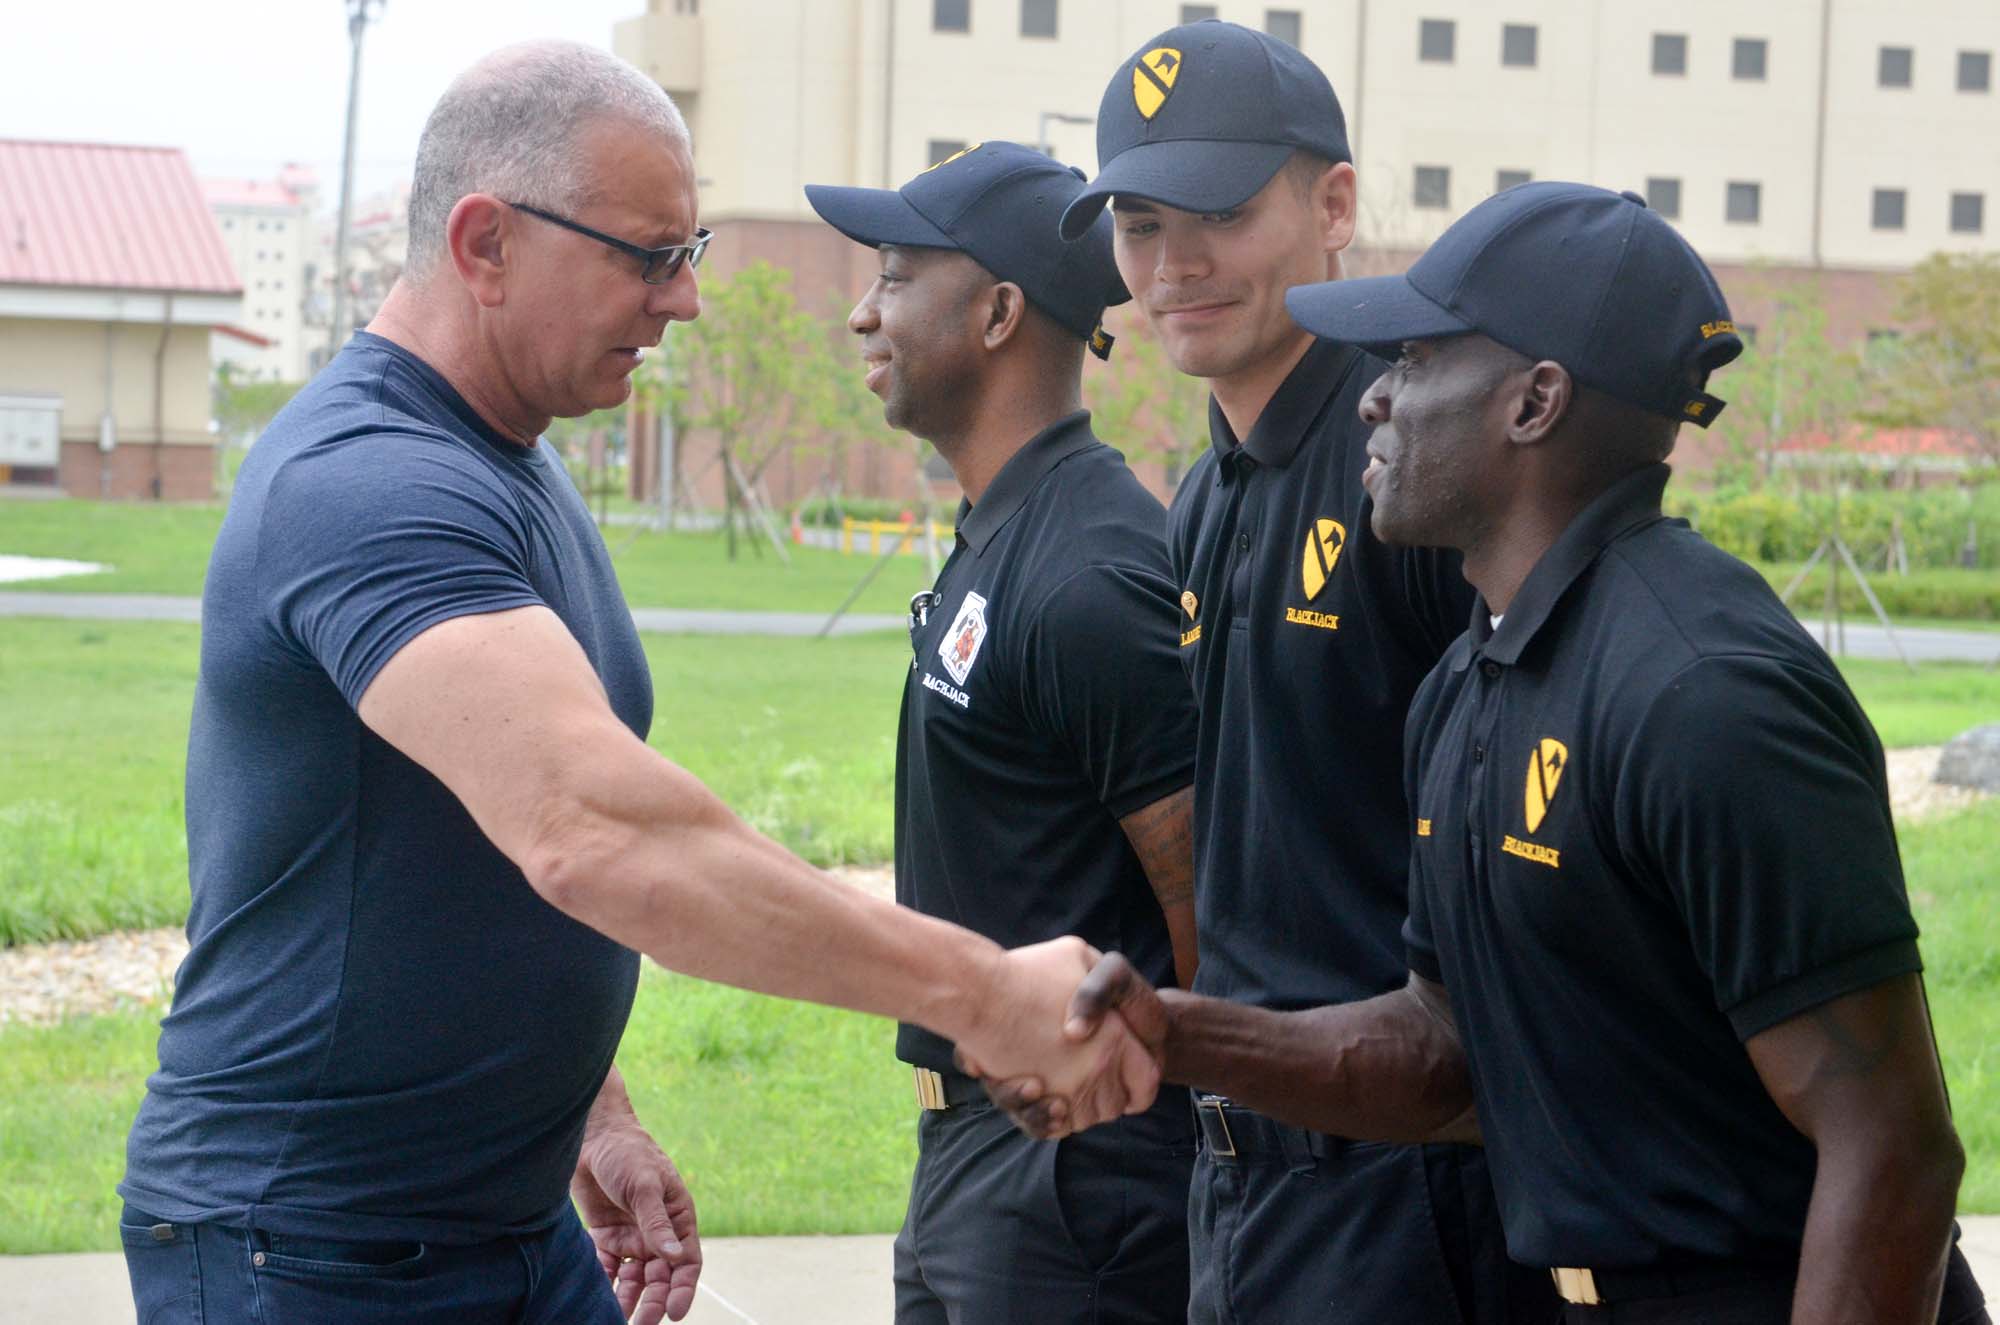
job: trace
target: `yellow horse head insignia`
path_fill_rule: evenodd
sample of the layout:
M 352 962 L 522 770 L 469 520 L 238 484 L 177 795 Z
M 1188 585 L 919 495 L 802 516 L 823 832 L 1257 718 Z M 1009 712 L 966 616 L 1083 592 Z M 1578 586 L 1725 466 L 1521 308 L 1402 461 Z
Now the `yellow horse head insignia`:
M 1303 553 L 1303 587 L 1307 601 L 1313 601 L 1318 596 L 1333 573 L 1344 547 L 1345 529 L 1338 521 L 1321 517 L 1308 532 Z
M 975 142 L 928 167 L 922 173 L 927 173 L 953 163 L 982 147 L 984 142 Z
M 1142 118 L 1151 120 L 1172 92 L 1182 65 L 1181 52 L 1171 48 L 1155 48 L 1142 54 L 1134 66 L 1132 77 L 1135 103 Z
M 1563 743 L 1553 738 L 1544 738 L 1531 754 L 1526 779 L 1526 826 L 1529 833 L 1537 832 L 1552 802 L 1567 764 L 1567 750 Z

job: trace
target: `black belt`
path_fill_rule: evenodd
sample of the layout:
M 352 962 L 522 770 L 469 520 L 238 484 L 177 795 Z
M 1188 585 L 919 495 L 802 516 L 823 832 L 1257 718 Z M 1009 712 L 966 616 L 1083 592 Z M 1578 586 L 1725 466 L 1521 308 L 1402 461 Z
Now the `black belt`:
M 1688 1263 L 1680 1266 L 1634 1269 L 1598 1269 L 1564 1268 L 1550 1270 L 1560 1296 L 1573 1304 L 1590 1305 L 1675 1297 L 1734 1288 L 1788 1286 L 1796 1280 L 1797 1267 L 1755 1262 Z
M 989 1100 L 984 1090 L 976 1080 L 952 1069 L 940 1070 L 916 1065 L 914 1071 L 916 1092 L 920 1110 L 943 1111 L 970 1104 L 987 1104 Z
M 1193 1101 L 1195 1118 L 1202 1142 L 1216 1163 L 1234 1163 L 1246 1158 L 1279 1156 L 1295 1163 L 1325 1158 L 1342 1144 L 1339 1139 L 1307 1129 L 1286 1125 L 1244 1108 L 1221 1096 L 1196 1095 Z

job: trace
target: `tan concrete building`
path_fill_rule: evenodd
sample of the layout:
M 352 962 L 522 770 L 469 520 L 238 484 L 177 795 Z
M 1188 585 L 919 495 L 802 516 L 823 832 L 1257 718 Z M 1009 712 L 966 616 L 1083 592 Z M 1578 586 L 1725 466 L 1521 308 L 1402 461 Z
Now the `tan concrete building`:
M 1989 0 L 1513 0 L 1299 0 L 1291 5 L 1124 0 L 649 0 L 647 13 L 617 25 L 613 46 L 676 94 L 698 141 L 706 218 L 809 221 L 800 190 L 809 181 L 891 186 L 966 143 L 995 136 L 1049 144 L 1059 157 L 1095 169 L 1092 118 L 1108 72 L 1142 40 L 1187 17 L 1220 16 L 1293 38 L 1329 75 L 1342 98 L 1364 188 L 1364 246 L 1419 248 L 1473 203 L 1519 178 L 1567 178 L 1647 192 L 1713 260 L 1895 269 L 1935 251 L 1991 248 L 2000 225 L 1988 202 L 2000 203 L 2000 101 L 1993 61 L 2000 48 L 2000 6 Z
M 210 333 L 241 320 L 241 286 L 184 153 L 180 149 L 0 140 L 0 214 L 7 230 L 0 251 L 0 482 L 90 497 L 192 499 L 214 495 L 215 446 L 210 431 Z
M 306 311 L 312 299 L 314 213 L 318 208 L 318 183 L 304 166 L 289 166 L 274 180 L 202 180 L 202 192 L 245 288 L 242 328 L 267 344 L 241 336 L 215 336 L 215 364 L 229 364 L 237 378 L 260 378 L 274 382 L 304 382 L 312 373 L 306 364 Z
M 319 201 L 317 182 L 310 169 L 290 165 L 275 179 L 204 179 L 202 189 L 243 285 L 242 328 L 269 343 L 261 346 L 243 337 L 217 336 L 213 345 L 216 363 L 229 363 L 238 377 L 301 382 L 311 375 L 305 333 L 318 291 L 320 255 L 313 250 Z
M 1213 16 L 1261 28 L 1296 43 L 1327 72 L 1344 104 L 1361 183 L 1362 223 L 1350 270 L 1400 270 L 1458 215 L 1499 188 L 1529 179 L 1567 178 L 1645 193 L 1715 265 L 1742 323 L 1752 328 L 1769 314 L 1772 290 L 1810 278 L 1824 287 L 1833 337 L 1851 341 L 1893 324 L 1893 274 L 1933 252 L 2000 248 L 1999 2 L 1979 0 L 1315 0 L 1186 4 L 1170 0 L 647 0 L 646 12 L 616 26 L 613 48 L 657 79 L 683 106 L 696 140 L 704 222 L 719 231 L 712 262 L 719 273 L 761 256 L 793 270 L 806 302 L 851 299 L 873 272 L 873 259 L 817 221 L 802 199 L 808 181 L 890 187 L 970 142 L 999 137 L 1047 144 L 1059 158 L 1095 170 L 1093 117 L 1108 74 L 1144 40 L 1175 23 Z

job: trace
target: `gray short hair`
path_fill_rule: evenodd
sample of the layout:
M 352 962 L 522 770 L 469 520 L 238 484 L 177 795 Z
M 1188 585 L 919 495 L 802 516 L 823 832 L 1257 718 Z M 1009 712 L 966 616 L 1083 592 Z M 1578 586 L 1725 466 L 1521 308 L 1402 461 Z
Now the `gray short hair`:
M 577 139 L 584 128 L 606 118 L 627 121 L 688 149 L 689 135 L 684 119 L 667 93 L 632 65 L 604 51 L 574 42 L 542 41 L 506 47 L 489 55 L 457 77 L 433 108 L 420 138 L 409 204 L 407 272 L 415 281 L 425 279 L 444 255 L 447 218 L 461 198 L 479 191 L 569 215 L 588 201 L 592 182 L 584 177 Z

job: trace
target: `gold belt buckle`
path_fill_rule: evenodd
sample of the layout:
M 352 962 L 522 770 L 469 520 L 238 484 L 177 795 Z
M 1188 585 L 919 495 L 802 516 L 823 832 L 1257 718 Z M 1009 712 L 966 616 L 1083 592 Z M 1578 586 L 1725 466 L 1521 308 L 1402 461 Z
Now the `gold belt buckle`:
M 1211 1148 L 1218 1157 L 1229 1158 L 1236 1157 L 1237 1151 L 1226 1118 L 1226 1103 L 1222 1098 L 1206 1097 L 1197 1100 L 1197 1108 L 1206 1108 L 1214 1111 L 1222 1136 L 1228 1147 L 1224 1150 Z
M 1598 1291 L 1592 1270 L 1585 1268 L 1552 1268 L 1551 1273 L 1558 1293 L 1567 1302 L 1580 1305 L 1600 1305 L 1603 1301 Z
M 921 1109 L 931 1111 L 945 1111 L 952 1107 L 946 1096 L 944 1079 L 938 1071 L 917 1066 L 914 1070 L 917 1101 Z

